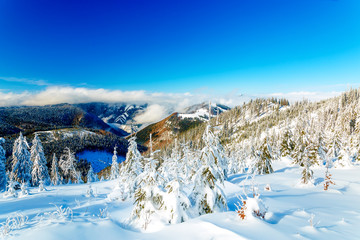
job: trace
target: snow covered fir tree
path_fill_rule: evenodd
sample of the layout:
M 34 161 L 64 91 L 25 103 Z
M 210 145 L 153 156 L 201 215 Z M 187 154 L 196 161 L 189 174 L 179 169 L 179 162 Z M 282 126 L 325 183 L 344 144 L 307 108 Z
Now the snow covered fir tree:
M 4 190 L 7 184 L 7 178 L 5 165 L 6 161 L 5 151 L 3 147 L 2 146 L 3 143 L 5 143 L 5 139 L 4 138 L 0 138 L 0 190 Z
M 43 183 L 47 185 L 50 183 L 50 177 L 48 171 L 47 165 L 47 161 L 44 154 L 43 147 L 39 138 L 37 134 L 35 134 L 35 136 L 32 142 L 31 151 L 30 150 L 31 156 L 31 161 L 33 162 L 33 166 L 31 174 L 32 176 L 32 185 L 34 186 L 38 186 L 41 180 Z
M 32 180 L 31 172 L 33 163 L 30 158 L 31 158 L 31 155 L 29 151 L 29 146 L 25 138 L 20 131 L 20 135 L 16 140 L 13 147 L 12 160 L 12 170 L 10 178 L 13 180 L 17 181 L 19 183 L 25 183 L 30 184 L 31 178 Z

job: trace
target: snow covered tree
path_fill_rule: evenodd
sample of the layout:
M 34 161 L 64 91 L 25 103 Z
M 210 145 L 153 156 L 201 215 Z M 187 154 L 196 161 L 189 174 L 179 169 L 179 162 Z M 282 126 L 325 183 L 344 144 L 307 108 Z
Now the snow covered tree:
M 38 192 L 46 191 L 46 189 L 44 185 L 44 181 L 42 179 L 41 181 L 40 179 L 39 184 Z
M 189 219 L 189 209 L 191 205 L 190 201 L 187 196 L 182 187 L 182 182 L 176 177 L 166 185 L 165 189 L 167 189 L 167 191 L 163 198 L 164 204 L 164 209 L 167 213 L 167 217 L 170 223 L 174 224 L 183 222 Z
M 194 158 L 194 153 L 190 148 L 190 144 L 188 143 L 183 143 L 182 146 L 183 154 L 181 159 L 180 160 L 179 167 L 180 175 L 184 181 L 186 183 L 190 183 L 192 182 L 192 178 L 195 174 L 197 169 L 198 169 L 198 161 L 195 161 Z
M 110 178 L 111 180 L 116 179 L 119 177 L 119 163 L 117 161 L 117 156 L 116 145 L 114 148 L 114 151 L 112 159 L 111 171 Z
M 75 164 L 76 160 L 74 153 L 67 147 L 66 149 L 65 147 L 64 153 L 61 157 L 59 163 L 60 168 L 62 171 L 65 179 L 67 179 L 69 183 L 72 182 L 77 182 L 79 179 L 79 175 L 75 168 Z
M 324 190 L 327 191 L 330 185 L 331 184 L 335 185 L 336 184 L 332 181 L 331 177 L 333 176 L 329 173 L 329 166 L 327 163 L 326 168 L 325 176 L 324 185 Z
M 298 131 L 298 136 L 296 141 L 295 142 L 295 146 L 294 150 L 291 155 L 291 156 L 293 159 L 295 164 L 297 164 L 302 167 L 303 165 L 304 167 L 304 163 L 303 163 L 307 157 L 307 156 L 305 153 L 305 149 L 309 144 L 307 133 L 302 129 Z
M 46 167 L 47 162 L 45 156 L 41 142 L 37 134 L 35 134 L 35 136 L 32 142 L 32 145 L 30 153 L 31 153 L 31 160 L 33 163 L 31 175 L 32 175 L 32 185 L 34 186 L 38 186 L 40 181 L 44 181 L 42 182 L 47 185 L 50 183 L 50 179 L 47 166 Z
M 324 140 L 324 136 L 323 138 L 322 133 L 319 133 L 318 140 L 318 155 L 320 159 L 320 163 L 326 162 L 324 163 L 326 163 L 328 158 L 327 157 L 327 150 L 325 146 Z
M 86 197 L 91 198 L 89 197 L 94 197 L 94 192 L 90 183 L 88 186 L 88 188 L 86 192 Z
M 87 183 L 89 183 L 94 182 L 98 180 L 97 177 L 97 176 L 94 172 L 92 167 L 90 163 L 90 169 L 88 170 L 87 177 Z
M 338 159 L 336 161 L 335 160 L 334 167 L 341 168 L 351 168 L 352 166 L 352 159 L 349 152 L 349 148 L 347 147 L 343 147 L 339 152 Z
M 32 161 L 30 159 L 30 152 L 28 151 L 29 147 L 27 142 L 25 138 L 23 136 L 21 132 L 20 131 L 20 136 L 15 140 L 13 149 L 12 158 L 12 170 L 11 175 L 12 179 L 20 183 L 25 182 L 29 183 L 31 180 Z
M 55 153 L 54 152 L 53 157 L 51 169 L 51 181 L 53 185 L 57 185 L 61 184 L 61 181 L 58 169 L 58 160 Z
M 272 156 L 272 152 L 271 148 L 267 142 L 267 139 L 265 138 L 262 143 L 259 151 L 256 152 L 256 156 L 257 158 L 255 166 L 258 173 L 259 174 L 268 174 L 273 172 L 273 169 L 271 163 L 273 157 Z
M 159 174 L 156 170 L 157 161 L 150 157 L 147 160 L 144 170 L 137 178 L 139 184 L 135 192 L 135 205 L 131 215 L 130 220 L 138 224 L 145 229 L 151 221 L 152 215 L 162 209 L 163 205 L 163 197 L 164 191 L 159 183 Z
M 7 182 L 7 178 L 5 164 L 6 160 L 5 151 L 2 146 L 1 144 L 5 143 L 5 139 L 4 138 L 0 138 L 0 191 L 5 190 Z
M 205 145 L 201 152 L 200 158 L 202 165 L 196 174 L 195 178 L 195 182 L 191 198 L 195 205 L 196 213 L 200 215 L 216 212 L 221 212 L 227 210 L 227 204 L 224 192 L 222 188 L 224 181 L 224 170 L 219 162 L 221 161 L 221 156 L 219 153 L 219 149 L 215 148 L 218 146 L 214 140 L 214 136 L 210 130 L 210 125 L 208 125 L 205 132 L 203 136 L 204 143 Z
M 15 189 L 15 185 L 16 185 L 15 181 L 11 180 L 9 180 L 6 192 L 4 193 L 4 197 L 17 197 L 17 193 Z
M 294 150 L 295 145 L 292 138 L 292 131 L 291 133 L 290 129 L 286 129 L 283 135 L 281 140 L 280 147 L 281 156 L 283 157 L 290 156 L 292 151 Z
M 129 140 L 128 152 L 127 152 L 125 161 L 123 162 L 123 166 L 121 169 L 121 174 L 120 172 L 122 182 L 127 185 L 127 186 L 130 196 L 134 193 L 137 187 L 137 183 L 136 180 L 139 175 L 143 172 L 143 168 L 142 164 L 143 158 L 141 154 L 137 148 L 136 137 L 131 137 Z
M 308 155 L 307 156 L 308 160 L 309 159 L 311 165 L 320 165 L 321 159 L 319 155 L 319 147 L 316 143 L 315 141 L 309 141 L 308 146 L 306 146 Z
M 28 183 L 26 182 L 22 182 L 20 187 L 21 191 L 20 192 L 19 197 L 23 197 L 29 195 L 28 187 Z
M 313 172 L 310 167 L 311 167 L 311 159 L 307 157 L 302 161 L 303 166 L 302 175 L 302 183 L 305 184 L 311 183 L 313 178 Z M 306 153 L 305 156 L 309 154 L 307 153 Z M 308 151 L 306 148 L 306 152 Z
M 333 160 L 337 160 L 341 147 L 342 147 L 341 144 L 340 138 L 338 133 L 334 133 L 329 141 L 329 145 L 328 149 L 327 156 Z

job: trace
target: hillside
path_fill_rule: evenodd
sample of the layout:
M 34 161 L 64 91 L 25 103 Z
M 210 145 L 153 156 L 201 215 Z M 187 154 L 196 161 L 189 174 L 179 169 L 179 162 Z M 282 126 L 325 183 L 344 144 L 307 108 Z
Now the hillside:
M 156 123 L 150 125 L 140 130 L 136 133 L 137 141 L 141 144 L 149 147 L 150 134 L 152 134 L 152 138 L 153 150 L 163 148 L 167 146 L 172 143 L 175 138 L 186 132 L 196 131 L 196 127 L 202 124 L 203 122 L 208 121 L 209 111 L 209 103 L 201 103 L 186 108 L 180 113 L 176 112 L 172 114 L 164 119 Z M 215 118 L 225 112 L 230 110 L 230 108 L 226 106 L 219 104 L 212 104 L 211 109 L 211 116 Z
M 76 127 L 105 130 L 110 131 L 120 136 L 127 135 L 124 131 L 112 128 L 94 114 L 87 112 L 78 107 L 68 104 L 61 104 L 57 105 L 42 106 L 30 107 L 14 107 L 0 108 L 0 136 L 6 136 L 18 133 L 22 131 L 26 133 L 31 133 L 36 131 L 40 131 L 56 129 Z
M 127 132 L 127 133 L 131 133 L 130 125 L 133 124 L 133 128 L 136 129 L 141 128 L 142 124 L 138 124 L 134 122 L 135 117 L 145 111 L 148 106 L 148 104 L 139 105 L 123 103 L 108 103 L 94 102 L 92 103 L 88 103 L 76 104 L 75 106 L 80 108 L 87 112 L 96 116 L 115 129 L 120 129 Z

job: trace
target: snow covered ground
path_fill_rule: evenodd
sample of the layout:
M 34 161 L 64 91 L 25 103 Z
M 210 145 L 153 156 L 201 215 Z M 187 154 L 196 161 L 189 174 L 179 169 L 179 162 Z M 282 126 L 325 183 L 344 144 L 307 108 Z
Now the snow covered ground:
M 247 179 L 245 174 L 232 175 L 225 183 L 225 189 L 229 208 L 228 212 L 204 215 L 180 224 L 171 225 L 158 222 L 151 223 L 146 231 L 127 224 L 127 220 L 132 209 L 132 200 L 124 201 L 110 201 L 107 196 L 115 185 L 116 181 L 107 181 L 99 182 L 91 184 L 95 196 L 91 197 L 86 196 L 89 184 L 76 184 L 47 187 L 47 192 L 38 192 L 36 188 L 30 188 L 30 195 L 20 198 L 5 198 L 0 192 L 0 212 L 1 234 L 6 234 L 3 239 L 47 239 L 143 239 L 200 239 L 360 239 L 360 165 L 355 166 L 351 169 L 330 169 L 335 185 L 331 185 L 328 191 L 323 191 L 323 183 L 325 172 L 323 168 L 314 169 L 315 185 L 305 187 L 298 184 L 301 174 L 301 169 L 284 161 L 276 161 L 274 165 L 274 174 L 255 176 L 255 186 L 259 188 L 260 197 L 268 209 L 264 220 L 255 218 L 251 219 L 241 220 L 235 211 L 235 204 L 238 200 L 237 195 L 243 195 L 243 188 L 247 190 L 253 185 L 251 179 Z M 263 190 L 268 183 L 271 187 L 271 191 Z M 8 218 L 8 225 L 13 225 L 12 230 L 5 227 Z M 312 224 L 309 222 L 313 218 Z

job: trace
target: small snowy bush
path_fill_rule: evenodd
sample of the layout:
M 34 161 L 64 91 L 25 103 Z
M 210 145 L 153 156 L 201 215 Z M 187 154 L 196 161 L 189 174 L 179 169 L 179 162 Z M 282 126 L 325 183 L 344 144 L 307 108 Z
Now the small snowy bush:
M 14 216 L 10 217 L 8 217 L 4 223 L 1 223 L 0 231 L 1 235 L 3 238 L 9 236 L 13 230 L 20 229 L 25 226 L 28 222 L 28 217 L 21 214 L 22 213 L 18 213 Z
M 260 198 L 259 194 L 253 197 L 253 198 L 246 196 L 246 199 L 240 198 L 238 197 L 240 201 L 236 204 L 237 210 L 236 210 L 240 218 L 243 220 L 256 217 L 259 218 L 264 219 L 267 209 L 264 204 Z

